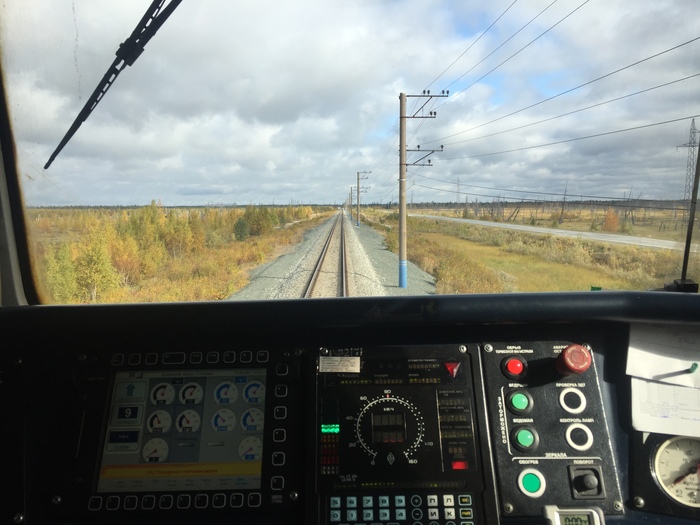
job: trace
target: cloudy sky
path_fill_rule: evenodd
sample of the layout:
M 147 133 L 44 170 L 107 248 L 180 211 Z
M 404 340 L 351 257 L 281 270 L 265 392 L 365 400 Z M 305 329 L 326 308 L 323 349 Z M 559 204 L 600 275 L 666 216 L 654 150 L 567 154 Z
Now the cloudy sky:
M 369 171 L 363 203 L 397 200 L 399 93 L 450 90 L 450 97 L 429 99 L 421 115 L 436 110 L 436 119 L 407 119 L 409 148 L 445 148 L 431 157 L 433 167 L 409 167 L 408 199 L 423 202 L 462 200 L 562 198 L 556 194 L 612 197 L 683 198 L 688 150 L 691 116 L 700 115 L 700 75 L 700 39 L 700 11 L 700 2 L 685 0 L 444 0 L 184 0 L 134 64 L 123 71 L 98 106 L 47 171 L 43 167 L 148 6 L 148 1 L 19 0 L 4 2 L 0 9 L 4 68 L 25 196 L 28 205 L 100 204 L 145 204 L 158 198 L 166 205 L 277 203 L 343 203 L 356 180 L 356 171 Z M 407 110 L 413 114 L 420 99 L 410 97 Z

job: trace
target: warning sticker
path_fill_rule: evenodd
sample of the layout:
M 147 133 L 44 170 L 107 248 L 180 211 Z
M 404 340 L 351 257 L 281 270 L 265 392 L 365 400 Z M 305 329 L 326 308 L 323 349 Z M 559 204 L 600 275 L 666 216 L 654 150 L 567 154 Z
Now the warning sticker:
M 319 373 L 360 373 L 360 356 L 351 357 L 329 356 L 321 356 L 319 363 Z

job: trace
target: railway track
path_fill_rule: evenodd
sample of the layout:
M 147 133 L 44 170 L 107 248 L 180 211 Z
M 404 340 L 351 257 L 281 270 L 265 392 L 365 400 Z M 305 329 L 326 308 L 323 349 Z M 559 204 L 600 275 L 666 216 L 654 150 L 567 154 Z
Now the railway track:
M 304 290 L 302 298 L 323 297 L 348 297 L 348 276 L 344 226 L 345 220 L 342 211 L 337 213 L 337 217 L 325 242 L 322 250 Z

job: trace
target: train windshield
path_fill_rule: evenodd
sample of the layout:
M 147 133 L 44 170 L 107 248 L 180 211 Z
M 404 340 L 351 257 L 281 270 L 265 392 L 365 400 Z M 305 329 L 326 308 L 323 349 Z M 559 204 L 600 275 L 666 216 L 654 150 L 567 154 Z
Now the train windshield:
M 700 281 L 697 222 L 693 214 L 700 117 L 700 3 L 680 0 L 605 1 L 601 0 L 383 1 L 162 1 L 57 2 L 9 0 L 0 7 L 3 76 L 14 141 L 33 276 L 42 302 L 63 304 L 276 299 L 353 296 L 628 290 L 657 289 L 674 282 Z

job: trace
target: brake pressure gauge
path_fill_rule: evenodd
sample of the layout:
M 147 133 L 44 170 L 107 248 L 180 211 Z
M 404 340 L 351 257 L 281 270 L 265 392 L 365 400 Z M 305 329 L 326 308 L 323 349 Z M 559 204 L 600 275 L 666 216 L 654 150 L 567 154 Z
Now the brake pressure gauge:
M 653 453 L 652 466 L 654 477 L 659 485 L 667 495 L 680 504 L 695 508 L 700 508 L 700 438 L 676 436 L 662 442 Z

